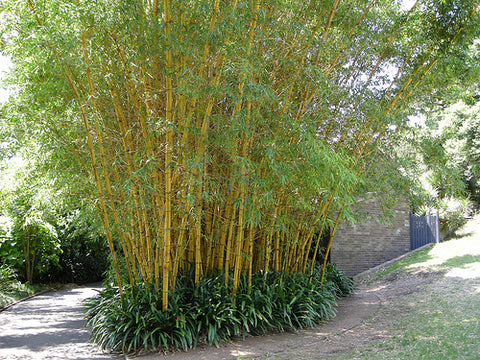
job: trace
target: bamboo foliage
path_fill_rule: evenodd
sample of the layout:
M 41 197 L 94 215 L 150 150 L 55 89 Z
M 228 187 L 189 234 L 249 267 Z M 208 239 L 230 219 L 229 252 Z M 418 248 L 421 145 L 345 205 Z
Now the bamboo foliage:
M 373 150 L 405 121 L 402 112 L 448 47 L 469 34 L 469 24 L 475 20 L 478 3 L 458 0 L 454 12 L 448 12 L 441 6 L 427 7 L 419 0 L 410 11 L 402 11 L 390 0 L 355 1 L 349 0 L 292 2 L 250 0 L 246 2 L 166 0 L 162 1 L 116 1 L 107 2 L 28 2 L 29 15 L 21 18 L 43 36 L 22 40 L 38 41 L 46 56 L 56 61 L 46 71 L 68 80 L 58 84 L 69 108 L 75 107 L 85 127 L 77 133 L 87 141 L 78 141 L 75 151 L 84 162 L 88 160 L 116 268 L 119 287 L 124 281 L 153 283 L 163 296 L 163 310 L 167 309 L 169 291 L 174 291 L 178 273 L 193 270 L 196 278 L 221 273 L 236 292 L 242 273 L 250 278 L 255 271 L 309 272 L 320 258 L 321 236 L 332 230 L 327 253 L 338 222 L 348 214 L 368 164 L 375 161 Z M 445 16 L 439 31 L 437 12 Z M 122 257 L 124 270 L 114 256 Z

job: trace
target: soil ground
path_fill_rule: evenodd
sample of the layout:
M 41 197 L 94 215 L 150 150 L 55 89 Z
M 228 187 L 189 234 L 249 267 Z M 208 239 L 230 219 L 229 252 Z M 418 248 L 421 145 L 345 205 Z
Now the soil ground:
M 336 317 L 331 320 L 312 329 L 306 329 L 293 333 L 279 333 L 255 337 L 251 336 L 225 344 L 218 348 L 205 346 L 186 352 L 168 353 L 152 353 L 137 357 L 140 360 L 192 360 L 239 359 L 316 359 L 330 358 L 353 351 L 360 345 L 376 339 L 386 331 L 385 325 L 378 322 L 371 323 L 371 319 L 379 317 L 379 313 L 391 311 L 387 308 L 389 297 L 406 289 L 419 288 L 428 277 L 412 278 L 407 284 L 404 279 L 387 283 L 383 286 L 360 284 L 354 295 L 340 300 Z M 99 289 L 98 285 L 91 287 L 82 287 L 48 292 L 19 303 L 0 313 L 0 360 L 55 359 L 73 359 L 77 360 L 98 359 L 120 359 L 126 357 L 113 354 L 108 354 L 89 342 L 90 333 L 85 327 L 82 311 L 82 300 L 95 295 L 95 291 Z
M 139 357 L 139 360 L 185 360 L 262 359 L 302 360 L 319 359 L 332 359 L 350 353 L 363 347 L 371 342 L 389 338 L 394 330 L 389 320 L 393 312 L 403 312 L 397 301 L 399 297 L 422 291 L 427 284 L 442 278 L 442 274 L 438 272 L 419 271 L 415 273 L 399 276 L 396 272 L 381 281 L 370 282 L 370 278 L 374 277 L 375 272 L 370 272 L 357 279 L 358 288 L 352 296 L 340 300 L 336 317 L 328 322 L 311 329 L 306 329 L 293 333 L 272 334 L 235 341 L 218 348 L 210 347 L 202 347 L 186 352 L 179 352 L 171 354 L 150 354 Z

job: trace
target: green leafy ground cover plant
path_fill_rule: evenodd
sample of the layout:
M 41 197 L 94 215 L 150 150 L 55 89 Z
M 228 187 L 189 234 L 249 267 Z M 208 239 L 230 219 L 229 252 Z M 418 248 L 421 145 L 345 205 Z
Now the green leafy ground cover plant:
M 430 247 L 414 252 L 409 253 L 404 259 L 395 262 L 387 267 L 383 267 L 374 273 L 372 278 L 370 282 L 378 281 L 381 280 L 391 273 L 398 272 L 408 267 L 409 265 L 421 263 L 432 259 L 432 257 L 429 253 Z
M 180 277 L 175 290 L 171 295 L 167 311 L 162 311 L 162 296 L 152 285 L 141 284 L 124 288 L 130 296 L 120 297 L 117 287 L 107 286 L 97 297 L 87 301 L 86 310 L 88 324 L 92 329 L 94 341 L 104 348 L 131 353 L 162 348 L 167 350 L 178 348 L 186 350 L 195 347 L 200 343 L 218 346 L 222 341 L 226 341 L 249 334 L 258 335 L 273 331 L 288 331 L 312 326 L 335 316 L 336 298 L 349 295 L 354 289 L 353 281 L 333 266 L 329 264 L 325 283 L 321 284 L 321 267 L 317 267 L 312 277 L 301 274 L 290 274 L 283 272 L 255 273 L 250 288 L 247 277 L 242 277 L 236 298 L 231 295 L 232 280 L 226 287 L 223 274 L 212 278 L 203 278 L 195 284 L 193 273 L 187 273 Z
M 11 304 L 26 297 L 30 296 L 41 290 L 41 286 L 28 284 L 24 284 L 17 280 L 16 275 L 12 268 L 6 265 L 0 265 L 0 310 Z

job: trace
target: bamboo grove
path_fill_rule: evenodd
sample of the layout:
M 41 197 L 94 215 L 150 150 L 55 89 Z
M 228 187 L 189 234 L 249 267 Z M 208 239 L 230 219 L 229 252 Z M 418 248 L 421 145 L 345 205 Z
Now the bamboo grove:
M 65 150 L 75 154 L 76 168 L 89 179 L 112 253 L 120 292 L 122 281 L 153 283 L 162 294 L 164 310 L 179 273 L 194 269 L 195 279 L 220 273 L 232 284 L 234 296 L 241 276 L 261 271 L 311 272 L 315 263 L 326 258 L 338 222 L 348 211 L 375 159 L 375 148 L 401 128 L 409 101 L 423 91 L 423 84 L 431 81 L 436 65 L 455 43 L 466 41 L 471 32 L 469 25 L 477 19 L 477 1 L 419 1 L 404 11 L 391 0 L 312 0 L 308 1 L 270 0 L 187 0 L 41 1 L 28 0 L 19 13 L 8 0 L 2 4 L 8 19 L 4 39 L 10 48 L 29 45 L 19 61 L 37 61 L 25 83 L 45 84 L 41 101 L 51 102 L 52 113 L 34 115 L 51 129 Z M 320 240 L 327 233 L 331 235 L 327 248 L 322 250 Z

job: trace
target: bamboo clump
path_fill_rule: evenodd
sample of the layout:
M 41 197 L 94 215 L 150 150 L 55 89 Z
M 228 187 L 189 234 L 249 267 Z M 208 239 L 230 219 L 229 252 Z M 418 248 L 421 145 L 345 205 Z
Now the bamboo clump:
M 250 278 L 257 271 L 312 272 L 316 261 L 320 258 L 322 234 L 330 232 L 325 262 L 337 224 L 346 215 L 363 179 L 367 164 L 374 161 L 375 148 L 406 120 L 401 112 L 442 53 L 436 43 L 418 35 L 411 44 L 405 41 L 404 27 L 415 20 L 417 5 L 392 23 L 382 18 L 387 1 L 352 1 L 272 2 L 253 0 L 246 2 L 156 0 L 152 1 L 113 2 L 108 6 L 79 3 L 69 9 L 79 15 L 77 44 L 65 58 L 57 52 L 84 125 L 86 142 L 74 150 L 88 162 L 113 259 L 118 284 L 142 282 L 154 284 L 163 297 L 163 310 L 167 309 L 169 292 L 174 291 L 178 273 L 193 270 L 196 282 L 201 276 L 224 275 L 226 283 L 232 283 L 234 297 L 242 274 Z M 31 12 L 41 28 L 50 26 L 38 8 L 29 1 Z M 397 70 L 393 77 L 383 80 L 382 73 L 389 65 Z M 463 27 L 446 40 L 453 44 Z M 122 266 L 128 276 L 121 280 Z M 470 19 L 478 8 L 471 7 Z M 117 254 L 125 261 L 120 266 Z

